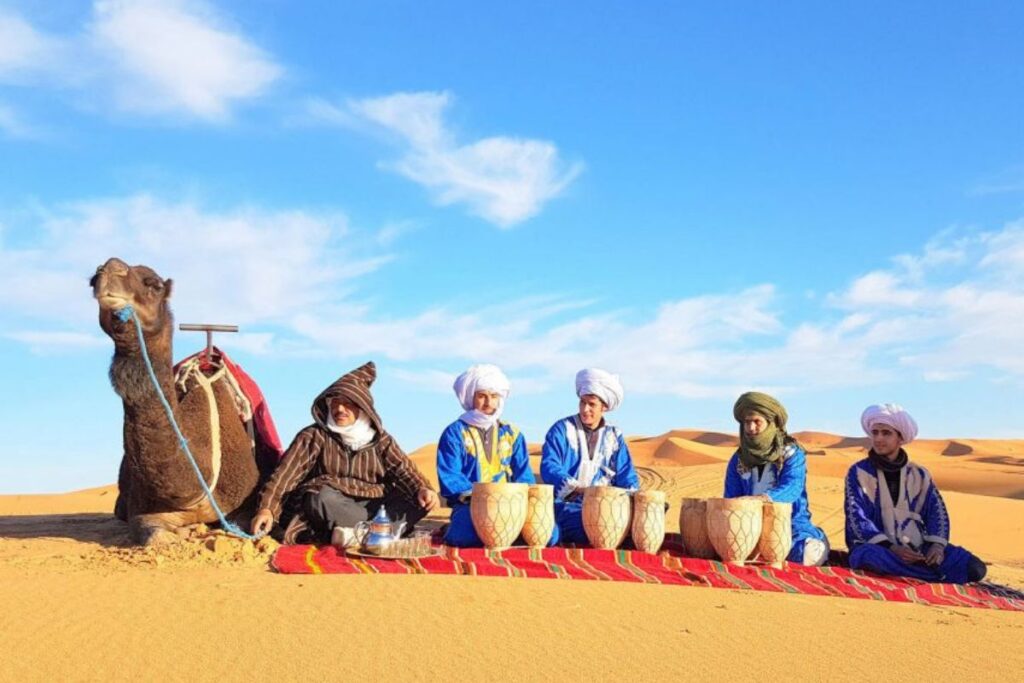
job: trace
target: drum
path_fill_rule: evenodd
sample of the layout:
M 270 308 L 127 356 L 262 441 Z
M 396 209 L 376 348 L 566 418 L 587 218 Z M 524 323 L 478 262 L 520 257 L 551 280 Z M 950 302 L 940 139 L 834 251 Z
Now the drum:
M 682 544 L 685 556 L 703 559 L 714 559 L 716 555 L 707 533 L 706 516 L 706 500 L 697 498 L 682 498 L 681 503 L 679 525 Z
M 604 549 L 615 549 L 621 544 L 630 529 L 631 513 L 631 497 L 626 489 L 609 486 L 593 486 L 584 489 L 582 511 L 582 519 L 585 532 L 592 547 Z
M 734 565 L 743 566 L 758 544 L 761 536 L 763 515 L 762 511 L 763 501 L 760 497 L 747 496 L 727 499 L 713 498 L 708 500 L 706 517 L 708 536 L 717 553 L 723 562 Z
M 761 560 L 776 568 L 782 568 L 783 564 L 792 548 L 792 504 L 766 501 L 763 504 L 763 515 L 762 530 L 758 546 L 758 551 Z
M 510 547 L 522 531 L 526 518 L 529 485 L 522 483 L 474 483 L 472 491 L 470 506 L 472 523 L 484 546 L 490 549 L 504 549 Z
M 665 511 L 666 494 L 661 491 L 637 491 L 633 497 L 633 519 L 631 527 L 631 536 L 637 550 L 647 553 L 657 553 L 663 543 L 665 534 Z
M 529 485 L 526 520 L 522 530 L 523 539 L 528 546 L 535 547 L 545 547 L 551 539 L 555 527 L 553 486 L 543 484 Z

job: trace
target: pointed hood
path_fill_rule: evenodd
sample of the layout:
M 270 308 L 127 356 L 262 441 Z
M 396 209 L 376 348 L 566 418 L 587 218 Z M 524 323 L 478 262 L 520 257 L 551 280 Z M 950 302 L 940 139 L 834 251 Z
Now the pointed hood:
M 362 413 L 366 415 L 376 432 L 380 434 L 384 431 L 380 418 L 375 409 L 373 399 L 370 393 L 370 388 L 376 378 L 376 369 L 373 361 L 367 363 L 345 374 L 320 393 L 314 401 L 311 410 L 315 423 L 326 430 L 329 411 L 329 404 L 331 400 L 341 398 L 348 400 L 358 407 Z

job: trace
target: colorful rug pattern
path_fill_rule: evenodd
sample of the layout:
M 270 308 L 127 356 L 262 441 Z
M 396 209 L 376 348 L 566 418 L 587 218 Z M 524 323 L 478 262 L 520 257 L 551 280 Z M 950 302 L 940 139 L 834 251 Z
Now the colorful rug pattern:
M 657 555 L 625 550 L 599 550 L 587 548 L 514 548 L 502 551 L 440 547 L 440 555 L 416 559 L 393 560 L 347 556 L 331 546 L 292 545 L 279 548 L 272 561 L 273 568 L 280 573 L 299 574 L 434 574 L 611 581 L 740 589 L 903 602 L 950 607 L 968 607 L 1024 611 L 1024 593 L 991 583 L 969 585 L 935 584 L 915 580 L 879 576 L 838 566 L 813 568 L 790 564 L 779 570 L 764 566 L 735 567 L 720 562 L 682 557 L 677 544 L 670 543 Z

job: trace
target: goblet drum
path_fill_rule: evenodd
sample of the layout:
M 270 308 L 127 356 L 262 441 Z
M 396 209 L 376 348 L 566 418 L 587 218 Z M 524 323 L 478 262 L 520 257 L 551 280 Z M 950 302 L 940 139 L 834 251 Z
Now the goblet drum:
M 708 500 L 706 517 L 708 534 L 711 542 L 722 561 L 728 564 L 742 566 L 757 546 L 761 536 L 763 515 L 762 511 L 763 503 L 762 498 L 746 496 L 735 498 L 713 498 Z
M 792 548 L 792 504 L 768 501 L 764 501 L 762 509 L 763 518 L 761 535 L 758 545 L 758 552 L 762 560 L 776 568 L 782 568 L 783 564 Z
M 527 496 L 528 500 L 526 517 L 522 532 L 523 538 L 527 545 L 533 547 L 544 547 L 550 542 L 555 526 L 553 485 L 537 484 L 529 486 Z
M 631 512 L 631 499 L 628 491 L 622 488 L 609 486 L 595 486 L 585 488 L 583 493 L 582 518 L 584 530 L 592 547 L 604 549 L 615 549 L 621 544 L 630 528 Z
M 687 556 L 702 559 L 715 559 L 715 550 L 708 536 L 706 518 L 707 500 L 698 498 L 683 498 L 681 502 L 679 526 L 684 552 Z
M 633 497 L 633 519 L 631 527 L 631 533 L 634 544 L 637 550 L 647 553 L 657 553 L 663 543 L 665 534 L 665 510 L 666 494 L 661 491 L 637 491 Z
M 528 484 L 522 483 L 474 483 L 472 491 L 470 509 L 473 526 L 485 547 L 491 549 L 504 549 L 510 547 L 522 531 L 527 516 Z

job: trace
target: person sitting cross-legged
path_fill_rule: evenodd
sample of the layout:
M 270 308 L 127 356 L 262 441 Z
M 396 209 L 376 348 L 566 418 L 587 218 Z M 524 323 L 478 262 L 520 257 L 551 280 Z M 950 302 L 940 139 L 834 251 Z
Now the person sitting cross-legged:
M 617 408 L 622 401 L 624 393 L 619 377 L 601 369 L 591 368 L 577 372 L 575 383 L 578 399 L 578 413 L 559 420 L 548 430 L 542 450 L 541 473 L 544 482 L 554 486 L 556 523 L 563 543 L 580 544 L 588 543 L 582 520 L 582 499 L 584 488 L 594 486 L 614 486 L 634 491 L 639 489 L 639 480 L 630 453 L 620 430 L 606 421 L 605 414 Z
M 805 452 L 798 442 L 786 432 L 788 415 L 782 404 L 770 395 L 758 392 L 747 392 L 740 396 L 734 405 L 733 414 L 739 425 L 740 446 L 727 465 L 724 492 L 725 499 L 743 496 L 762 496 L 772 501 L 792 504 L 792 534 L 793 546 L 786 560 L 808 566 L 819 566 L 827 561 L 829 552 L 828 540 L 824 532 L 812 524 L 806 485 L 807 466 Z
M 875 573 L 908 577 L 934 582 L 958 583 L 981 581 L 987 573 L 986 565 L 969 551 L 949 543 L 950 523 L 943 499 L 929 472 L 923 467 L 910 461 L 904 446 L 912 442 L 918 434 L 917 424 L 906 410 L 896 404 L 889 403 L 869 406 L 861 416 L 862 428 L 870 438 L 871 446 L 867 457 L 851 466 L 846 478 L 845 500 L 846 536 L 851 568 L 871 570 Z
M 482 482 L 497 483 L 501 482 L 535 484 L 535 478 L 531 468 L 524 435 L 513 425 L 501 420 L 510 389 L 509 380 L 496 365 L 480 364 L 471 367 L 456 379 L 453 389 L 465 412 L 444 430 L 439 440 L 437 452 L 437 472 L 442 496 L 453 510 L 444 538 L 444 544 L 457 547 L 481 547 L 482 542 L 473 525 L 469 503 L 474 483 Z M 557 533 L 552 536 L 551 544 L 557 543 Z

